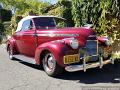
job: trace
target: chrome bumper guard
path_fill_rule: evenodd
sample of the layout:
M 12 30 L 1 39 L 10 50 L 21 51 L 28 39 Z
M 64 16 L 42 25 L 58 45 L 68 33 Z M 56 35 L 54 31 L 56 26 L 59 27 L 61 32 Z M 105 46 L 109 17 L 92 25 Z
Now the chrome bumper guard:
M 77 71 L 84 70 L 85 73 L 87 69 L 99 67 L 102 68 L 104 64 L 105 65 L 110 63 L 113 64 L 114 64 L 114 60 L 115 59 L 111 58 L 108 60 L 103 61 L 103 57 L 101 56 L 99 56 L 99 62 L 92 63 L 88 63 L 87 65 L 86 61 L 87 61 L 85 57 L 83 60 L 83 64 L 81 65 L 74 65 L 66 66 L 65 69 L 66 71 L 71 72 Z M 91 56 L 90 55 L 90 57 L 91 57 Z

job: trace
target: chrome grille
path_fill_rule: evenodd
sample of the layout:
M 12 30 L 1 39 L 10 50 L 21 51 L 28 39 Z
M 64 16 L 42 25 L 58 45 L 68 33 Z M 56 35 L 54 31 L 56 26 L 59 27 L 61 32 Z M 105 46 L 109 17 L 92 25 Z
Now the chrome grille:
M 99 59 L 98 58 L 96 55 L 98 54 L 98 44 L 97 40 L 87 40 L 86 47 L 86 51 L 89 56 L 93 56 L 91 57 L 91 61 L 95 61 Z
M 97 43 L 98 45 L 97 40 L 87 40 L 86 47 L 87 54 L 91 56 L 92 55 L 97 55 L 97 45 L 98 47 Z

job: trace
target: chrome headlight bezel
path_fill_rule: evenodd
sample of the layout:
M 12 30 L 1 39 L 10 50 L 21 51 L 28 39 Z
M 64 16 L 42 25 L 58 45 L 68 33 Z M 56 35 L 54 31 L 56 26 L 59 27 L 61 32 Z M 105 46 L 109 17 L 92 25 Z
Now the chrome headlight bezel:
M 78 49 L 79 45 L 79 43 L 77 39 L 74 39 L 70 40 L 70 46 L 74 49 Z

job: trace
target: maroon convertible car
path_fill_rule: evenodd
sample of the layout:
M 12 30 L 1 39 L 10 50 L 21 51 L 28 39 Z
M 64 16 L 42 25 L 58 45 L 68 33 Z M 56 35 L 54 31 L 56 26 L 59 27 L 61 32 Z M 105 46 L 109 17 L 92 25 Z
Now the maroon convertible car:
M 97 37 L 96 32 L 92 28 L 84 27 L 76 27 L 78 28 L 72 27 L 68 27 L 60 28 L 58 21 L 64 21 L 64 19 L 59 17 L 53 16 L 28 16 L 24 18 L 18 23 L 18 25 L 17 30 L 7 42 L 7 50 L 9 54 L 9 58 L 12 59 L 16 58 L 24 61 L 30 63 L 38 65 L 42 65 L 45 72 L 50 76 L 55 76 L 61 73 L 64 69 L 69 72 L 72 72 L 82 70 L 86 71 L 87 69 L 92 68 L 98 67 L 102 68 L 103 65 L 110 63 L 114 64 L 114 59 L 112 59 L 112 51 L 109 38 L 105 37 Z

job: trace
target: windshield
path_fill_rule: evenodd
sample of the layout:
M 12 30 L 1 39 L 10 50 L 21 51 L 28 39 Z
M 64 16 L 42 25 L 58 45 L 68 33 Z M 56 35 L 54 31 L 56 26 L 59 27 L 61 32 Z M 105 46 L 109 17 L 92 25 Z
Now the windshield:
M 49 27 L 56 27 L 55 22 L 53 17 L 38 17 L 40 18 L 35 18 L 33 19 L 36 27 L 44 28 Z

